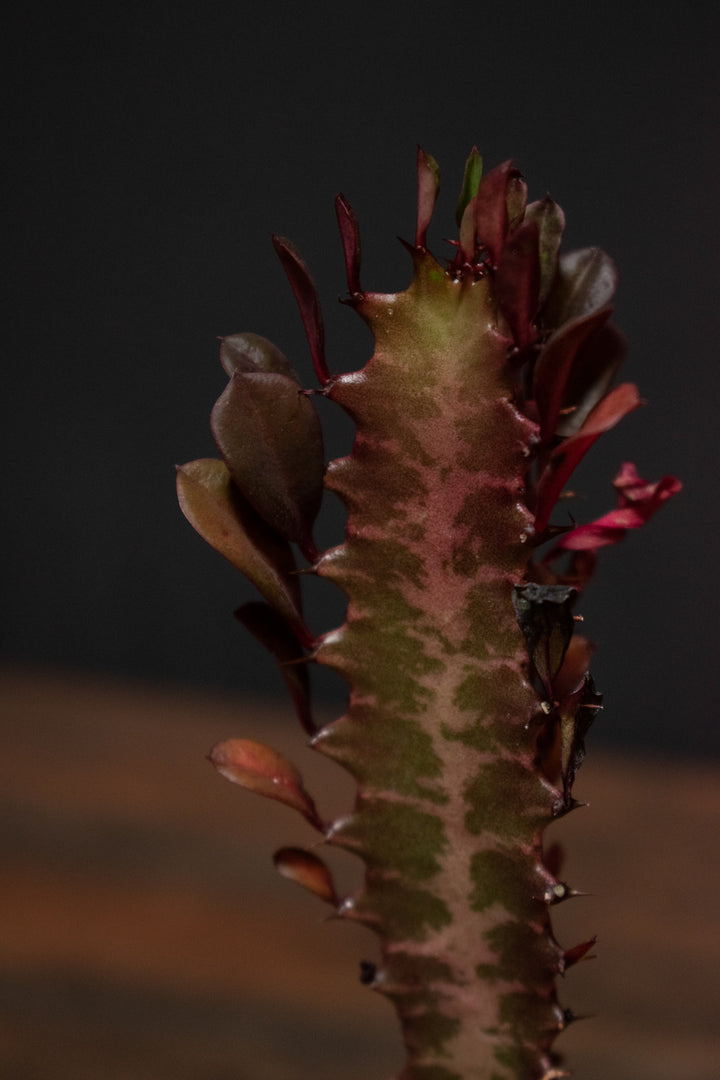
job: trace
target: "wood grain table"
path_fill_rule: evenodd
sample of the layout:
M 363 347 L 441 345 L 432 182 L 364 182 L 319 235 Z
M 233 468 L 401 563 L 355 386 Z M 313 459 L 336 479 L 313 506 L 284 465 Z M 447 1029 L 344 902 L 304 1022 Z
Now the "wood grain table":
M 241 791 L 219 779 L 203 757 L 217 740 L 239 735 L 264 739 L 299 762 L 324 814 L 345 812 L 352 803 L 352 785 L 340 770 L 306 749 L 288 706 L 233 696 L 13 668 L 0 671 L 3 747 L 0 769 L 2 884 L 0 892 L 0 1079 L 17 1080 L 389 1080 L 403 1061 L 391 1007 L 359 982 L 359 961 L 376 956 L 372 936 L 326 916 L 326 908 L 274 873 L 271 852 L 285 844 L 314 844 L 316 837 L 293 812 Z M 578 1080 L 718 1080 L 720 1076 L 720 764 L 622 759 L 590 753 L 575 789 L 590 805 L 552 828 L 568 850 L 567 879 L 592 895 L 557 909 L 558 937 L 568 945 L 598 933 L 597 959 L 572 969 L 562 987 L 563 1003 L 592 1018 L 574 1023 L 558 1042 Z M 359 884 L 359 864 L 342 853 L 330 853 L 342 889 Z

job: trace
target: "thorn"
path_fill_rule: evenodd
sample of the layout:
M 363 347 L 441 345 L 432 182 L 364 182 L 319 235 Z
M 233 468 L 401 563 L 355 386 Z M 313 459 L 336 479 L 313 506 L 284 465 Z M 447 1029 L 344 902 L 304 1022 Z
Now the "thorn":
M 410 243 L 400 236 L 399 235 L 395 237 L 405 249 L 414 257 L 424 252 L 425 248 L 421 246 L 419 247 Z
M 565 816 L 571 812 L 577 809 L 589 806 L 588 802 L 580 802 L 571 796 L 567 799 L 558 799 L 554 804 L 552 808 L 553 817 L 559 819 Z
M 554 885 L 550 883 L 541 897 L 533 897 L 533 899 L 540 899 L 547 904 L 553 906 L 571 899 L 578 897 L 584 897 L 592 895 L 590 892 L 576 889 L 570 886 L 564 881 L 557 881 Z
M 564 1030 L 573 1023 L 577 1021 L 585 1020 L 594 1018 L 594 1014 L 576 1014 L 569 1008 L 562 1009 L 563 1019 L 559 1030 Z
M 371 985 L 375 980 L 377 969 L 375 964 L 371 962 L 362 960 L 360 963 L 360 981 L 362 985 Z
M 556 904 L 568 898 L 570 893 L 570 889 L 565 882 L 557 882 L 554 886 L 550 886 L 546 891 L 544 898 L 545 902 L 551 904 Z
M 567 1008 L 563 1008 L 562 1013 L 561 1030 L 563 1030 L 576 1020 L 577 1018 L 571 1009 Z
M 314 653 L 289 660 L 284 660 L 279 663 L 280 668 L 297 666 L 310 663 L 314 663 L 316 660 L 316 656 Z
M 564 951 L 563 973 L 569 968 L 584 959 L 593 959 L 595 956 L 587 956 L 597 941 L 597 937 L 595 934 L 592 938 L 569 949 Z

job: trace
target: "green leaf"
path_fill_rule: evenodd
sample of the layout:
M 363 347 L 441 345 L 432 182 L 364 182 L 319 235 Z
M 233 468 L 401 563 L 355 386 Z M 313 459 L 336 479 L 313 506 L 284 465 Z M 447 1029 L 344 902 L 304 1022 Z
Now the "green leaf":
M 181 509 L 190 523 L 203 538 L 247 577 L 271 605 L 293 625 L 304 629 L 300 612 L 300 597 L 298 579 L 292 576 L 295 565 L 289 545 L 267 527 L 234 487 L 229 471 L 223 462 L 213 459 L 201 459 L 179 467 L 177 473 L 177 489 Z
M 327 903 L 335 907 L 340 906 L 340 899 L 336 891 L 332 876 L 327 866 L 318 856 L 299 848 L 286 847 L 277 851 L 273 858 L 274 864 L 281 876 L 296 883 Z
M 483 163 L 477 147 L 473 148 L 466 162 L 462 187 L 456 209 L 456 224 L 460 226 L 466 207 L 476 196 L 482 176 Z
M 250 333 L 238 333 L 221 338 L 220 358 L 223 368 L 230 377 L 237 372 L 254 372 L 261 371 L 284 375 L 298 382 L 295 372 L 282 352 L 269 340 L 259 335 Z
M 531 203 L 527 208 L 524 219 L 534 221 L 538 225 L 539 237 L 540 281 L 539 301 L 541 305 L 545 302 L 557 273 L 559 249 L 565 225 L 565 215 L 561 208 L 548 196 L 542 200 Z
M 284 756 L 266 745 L 248 739 L 231 739 L 214 746 L 207 757 L 220 774 L 230 781 L 248 790 L 283 803 L 298 811 L 315 827 L 322 831 L 323 827 L 312 799 L 304 788 L 300 773 Z
M 312 539 L 312 527 L 321 503 L 323 488 L 324 458 L 321 426 L 312 401 L 285 375 L 262 372 L 236 372 L 212 410 L 211 425 L 216 442 L 230 471 L 234 483 L 266 522 L 285 539 L 298 543 L 312 562 L 316 555 Z

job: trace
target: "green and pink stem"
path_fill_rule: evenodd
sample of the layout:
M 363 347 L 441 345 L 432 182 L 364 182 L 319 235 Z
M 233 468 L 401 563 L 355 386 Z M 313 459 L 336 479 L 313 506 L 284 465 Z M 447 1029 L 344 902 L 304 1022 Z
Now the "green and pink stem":
M 266 602 L 247 605 L 238 616 L 277 657 L 311 745 L 349 770 L 358 785 L 355 806 L 346 818 L 324 822 L 295 769 L 272 749 L 241 738 L 216 746 L 210 759 L 231 780 L 298 809 L 328 844 L 356 853 L 366 864 L 365 885 L 357 895 L 341 897 L 318 854 L 287 847 L 276 854 L 277 868 L 333 906 L 340 917 L 369 926 L 379 937 L 381 960 L 363 979 L 394 1002 L 408 1055 L 400 1080 L 547 1080 L 565 1075 L 551 1046 L 572 1015 L 557 1001 L 557 976 L 588 953 L 595 939 L 567 949 L 555 941 L 550 920 L 551 907 L 574 893 L 559 877 L 558 849 L 543 850 L 543 829 L 575 806 L 572 786 L 600 700 L 589 674 L 590 645 L 575 632 L 574 600 L 593 570 L 596 550 L 646 521 L 680 486 L 672 476 L 650 485 L 627 463 L 616 480 L 619 508 L 586 525 L 551 524 L 551 514 L 575 466 L 599 436 L 641 403 L 634 385 L 611 386 L 624 353 L 624 338 L 609 320 L 616 275 L 611 261 L 597 249 L 560 254 L 563 212 L 549 199 L 527 205 L 525 183 L 510 162 L 484 176 L 476 150 L 469 157 L 458 210 L 458 236 L 451 258 L 442 264 L 425 246 L 438 186 L 437 165 L 418 151 L 418 212 L 411 287 L 398 294 L 371 294 L 360 287 L 359 232 L 349 203 L 339 195 L 337 205 L 351 304 L 373 332 L 375 354 L 359 372 L 332 376 L 326 363 L 320 307 L 306 266 L 288 240 L 274 239 L 298 302 L 322 394 L 346 410 L 356 427 L 351 455 L 324 466 L 320 428 L 312 401 L 277 348 L 251 334 L 224 340 L 221 356 L 231 382 L 213 412 L 213 429 L 222 459 L 189 463 L 177 472 L 181 506 L 194 527 L 256 585 Z M 303 622 L 293 547 L 348 596 L 343 626 L 316 639 Z M 315 732 L 305 658 L 334 669 L 350 687 L 344 716 Z M 320 555 L 311 536 L 324 482 L 348 508 L 344 543 Z

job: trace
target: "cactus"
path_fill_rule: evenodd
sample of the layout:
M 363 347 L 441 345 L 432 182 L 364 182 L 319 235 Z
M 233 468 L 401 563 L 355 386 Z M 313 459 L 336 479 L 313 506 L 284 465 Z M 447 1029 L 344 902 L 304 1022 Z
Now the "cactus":
M 390 295 L 368 293 L 360 285 L 360 243 L 355 215 L 343 195 L 335 201 L 349 286 L 348 301 L 372 330 L 376 352 L 361 371 L 334 376 L 326 364 L 320 308 L 308 270 L 289 240 L 273 238 L 298 303 L 320 388 L 304 390 L 280 350 L 258 335 L 240 334 L 222 339 L 221 361 L 231 379 L 210 420 L 222 459 L 195 461 L 178 469 L 180 507 L 197 531 L 254 583 L 265 600 L 241 607 L 237 617 L 277 658 L 310 744 L 348 770 L 358 786 L 354 810 L 341 820 L 323 821 L 296 768 L 273 749 L 241 737 L 215 746 L 210 760 L 229 780 L 299 810 L 327 845 L 356 853 L 365 863 L 364 888 L 343 899 L 318 853 L 285 847 L 274 855 L 278 870 L 331 905 L 339 917 L 365 925 L 379 935 L 381 962 L 363 966 L 362 980 L 393 1001 L 408 1054 L 401 1080 L 542 1080 L 566 1076 L 552 1042 L 573 1016 L 558 1000 L 556 978 L 592 950 L 594 939 L 566 948 L 552 934 L 550 908 L 577 893 L 561 879 L 558 845 L 543 849 L 543 828 L 578 805 L 572 791 L 587 732 L 602 704 L 588 670 L 592 646 L 576 630 L 575 601 L 593 572 L 597 551 L 644 523 L 681 485 L 671 476 L 650 484 L 625 463 L 615 480 L 618 506 L 593 522 L 577 525 L 566 513 L 550 519 L 575 467 L 598 437 L 642 403 L 634 384 L 611 385 L 625 353 L 624 337 L 610 320 L 617 271 L 599 248 L 560 253 L 564 214 L 550 198 L 526 204 L 526 183 L 510 161 L 485 174 L 476 149 L 468 157 L 457 213 L 458 236 L 445 263 L 429 252 L 425 240 L 439 185 L 435 160 L 419 149 L 417 228 L 410 252 L 414 275 L 407 291 Z M 295 548 L 314 573 L 337 584 L 349 598 L 345 625 L 316 637 L 303 620 Z M 345 715 L 316 731 L 311 712 L 306 660 L 328 666 L 348 681 L 349 703 Z M 321 394 L 345 409 L 357 427 L 351 454 L 326 466 L 313 394 Z M 339 495 L 348 512 L 345 542 L 320 554 L 312 537 L 323 486 Z

